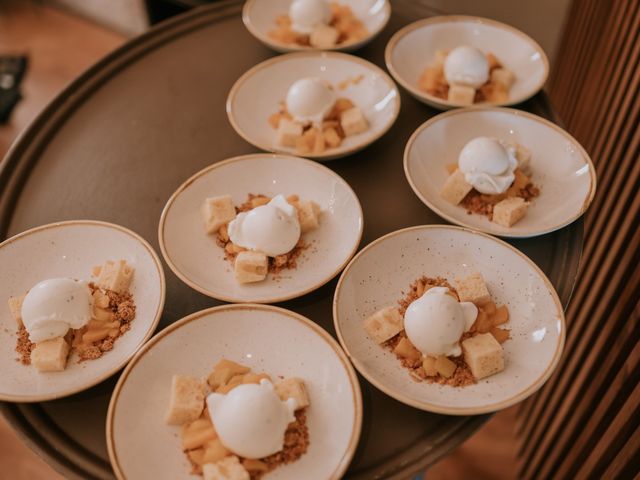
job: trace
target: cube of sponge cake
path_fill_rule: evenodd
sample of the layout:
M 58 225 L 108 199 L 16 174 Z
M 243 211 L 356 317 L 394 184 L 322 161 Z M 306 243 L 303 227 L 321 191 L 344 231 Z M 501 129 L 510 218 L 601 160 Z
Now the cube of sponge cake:
M 206 232 L 209 234 L 214 234 L 225 224 L 236 218 L 236 212 L 231 195 L 223 195 L 221 196 L 206 198 L 201 208 L 201 212 Z
M 43 372 L 53 372 L 62 371 L 65 369 L 70 347 L 63 337 L 58 337 L 53 339 L 37 343 L 31 354 L 31 362 L 38 371 Z
M 346 136 L 356 135 L 365 131 L 368 129 L 368 124 L 360 109 L 357 107 L 353 107 L 341 113 L 340 122 L 341 126 Z
M 474 187 L 466 181 L 464 174 L 457 168 L 447 179 L 441 191 L 441 196 L 447 201 L 455 205 L 459 204 L 472 189 Z
M 511 227 L 525 216 L 528 206 L 527 202 L 522 197 L 509 197 L 499 202 L 494 206 L 492 220 L 493 222 L 505 227 Z
M 474 102 L 476 92 L 474 88 L 466 86 L 458 85 L 451 85 L 448 92 L 448 101 L 458 105 L 472 105 Z
M 476 379 L 481 379 L 504 370 L 504 363 L 503 350 L 499 342 L 489 333 L 482 333 L 474 336 L 463 341 L 462 346 L 465 361 Z
M 101 266 L 97 283 L 100 287 L 120 293 L 124 293 L 128 290 L 132 280 L 135 269 L 127 264 L 125 260 L 120 260 L 117 262 L 111 261 L 107 261 Z
M 458 278 L 455 281 L 457 293 L 461 302 L 471 302 L 477 305 L 482 305 L 486 303 L 490 300 L 490 294 L 483 277 L 479 272 L 476 272 L 462 279 Z
M 324 24 L 320 24 L 314 29 L 310 35 L 309 42 L 313 47 L 324 49 L 333 47 L 337 44 L 340 34 L 337 29 L 330 26 Z
M 300 201 L 296 203 L 297 210 L 297 214 L 302 233 L 306 233 L 315 229 L 319 226 L 319 216 L 321 212 L 319 205 L 312 201 Z
M 250 476 L 248 472 L 240 462 L 238 456 L 229 456 L 215 463 L 207 463 L 203 465 L 203 476 L 204 480 L 250 480 Z
M 290 398 L 294 398 L 297 403 L 296 409 L 300 409 L 309 406 L 309 399 L 303 379 L 292 377 L 283 380 L 275 385 L 275 390 L 283 402 Z
M 364 321 L 364 327 L 367 332 L 373 339 L 376 343 L 381 344 L 398 334 L 403 328 L 403 319 L 397 308 L 393 307 L 386 307 L 373 314 Z
M 10 312 L 12 316 L 20 328 L 23 324 L 22 321 L 21 310 L 23 301 L 26 295 L 27 294 L 17 297 L 10 297 L 8 300 L 8 304 Z
M 204 408 L 204 383 L 197 378 L 185 375 L 174 375 L 172 379 L 170 402 L 168 411 L 165 419 L 167 424 L 174 425 L 181 425 L 196 420 L 201 414 Z
M 234 265 L 235 276 L 237 281 L 241 283 L 250 283 L 262 281 L 266 278 L 268 271 L 268 258 L 264 253 L 252 251 L 241 251 L 236 257 Z

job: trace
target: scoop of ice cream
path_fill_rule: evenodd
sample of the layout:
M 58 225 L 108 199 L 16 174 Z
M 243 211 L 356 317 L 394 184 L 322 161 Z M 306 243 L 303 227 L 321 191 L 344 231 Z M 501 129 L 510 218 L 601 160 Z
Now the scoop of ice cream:
M 287 93 L 285 101 L 288 112 L 293 116 L 294 120 L 301 122 L 307 122 L 320 123 L 330 111 L 333 107 L 336 101 L 336 96 L 334 91 L 329 84 L 316 77 L 309 77 L 298 80 L 291 85 Z
M 459 156 L 458 165 L 461 171 L 465 176 L 465 180 L 481 193 L 488 194 L 497 194 L 504 193 L 513 182 L 515 177 L 514 172 L 518 164 L 515 154 L 515 148 L 494 138 L 484 137 L 477 137 L 468 142 L 461 151 Z
M 322 24 L 328 24 L 331 19 L 331 10 L 328 2 L 324 0 L 294 0 L 289 9 L 289 17 L 291 21 L 291 27 L 295 32 L 303 34 L 311 34 L 316 27 Z
M 292 398 L 283 402 L 276 393 L 272 383 L 264 378 L 259 384 L 248 384 L 238 386 L 225 395 L 216 393 L 210 394 L 207 398 L 207 407 L 215 429 L 223 445 L 239 456 L 252 459 L 262 458 L 278 452 L 283 449 L 286 427 L 295 419 L 294 412 L 297 402 Z
M 248 249 L 262 252 L 271 257 L 284 254 L 292 250 L 298 242 L 301 232 L 296 210 L 282 195 L 278 195 L 265 205 L 257 207 L 247 212 L 240 213 L 228 226 L 229 239 L 235 244 Z
M 449 84 L 458 84 L 478 88 L 489 80 L 489 64 L 485 55 L 479 50 L 473 47 L 467 46 L 461 46 L 452 50 L 447 56 L 444 63 L 444 74 L 446 79 Z
M 448 289 L 444 287 L 433 287 L 426 292 L 418 299 L 411 303 L 405 312 L 404 321 L 405 332 L 413 345 L 425 355 L 433 356 L 444 355 L 450 355 L 457 356 L 461 354 L 461 349 L 459 341 L 463 333 L 469 329 L 475 321 L 478 311 L 477 307 L 472 302 L 458 302 L 454 297 L 447 293 Z
M 87 324 L 91 318 L 92 310 L 92 299 L 90 290 L 86 282 L 77 281 L 69 278 L 55 278 L 42 281 L 29 290 L 23 301 L 21 313 L 23 323 L 32 342 L 36 343 L 65 335 L 70 328 L 80 328 Z

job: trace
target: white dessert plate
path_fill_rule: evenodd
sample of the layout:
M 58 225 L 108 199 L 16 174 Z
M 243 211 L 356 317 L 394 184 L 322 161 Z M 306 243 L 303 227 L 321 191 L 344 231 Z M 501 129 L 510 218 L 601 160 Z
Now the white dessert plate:
M 268 122 L 268 118 L 279 110 L 280 102 L 284 101 L 289 88 L 295 81 L 305 77 L 318 77 L 336 86 L 338 97 L 346 97 L 359 107 L 370 125 L 365 132 L 345 138 L 339 147 L 328 149 L 321 154 L 308 154 L 307 157 L 322 160 L 328 160 L 342 157 L 363 149 L 387 132 L 398 116 L 400 105 L 400 95 L 394 82 L 382 69 L 367 61 L 351 55 L 334 52 L 302 52 L 278 56 L 258 64 L 240 77 L 230 91 L 226 106 L 229 119 L 235 131 L 248 142 L 262 150 L 294 154 L 296 149 L 279 146 L 276 142 L 276 131 Z M 344 90 L 337 87 L 341 83 L 360 78 L 357 84 L 350 81 Z
M 557 366 L 563 349 L 565 334 L 564 314 L 555 290 L 541 270 L 524 254 L 502 241 L 481 233 L 457 227 L 432 225 L 413 227 L 393 232 L 374 241 L 357 254 L 344 271 L 338 283 L 333 303 L 334 323 L 340 342 L 358 371 L 377 388 L 403 403 L 424 410 L 442 414 L 461 415 L 481 414 L 505 408 L 523 400 L 541 387 Z M 505 370 L 469 386 L 460 388 L 414 381 L 395 355 L 374 342 L 363 329 L 363 320 L 381 308 L 397 304 L 414 280 L 422 276 L 446 278 L 451 281 L 474 272 L 481 272 L 493 299 L 499 304 L 507 304 L 510 314 L 509 327 L 512 338 L 503 344 L 505 357 Z
M 427 121 L 416 130 L 407 143 L 404 155 L 404 167 L 407 180 L 418 197 L 430 208 L 440 216 L 453 223 L 503 237 L 532 237 L 555 231 L 577 220 L 590 206 L 596 192 L 596 178 L 595 169 L 589 156 L 582 146 L 564 130 L 547 120 L 520 110 L 501 108 L 471 108 L 452 111 L 438 115 Z M 468 214 L 464 207 L 447 202 L 440 194 L 448 175 L 446 165 L 457 163 L 460 151 L 468 141 L 479 136 L 487 136 L 521 144 L 531 151 L 530 167 L 532 182 L 540 188 L 540 195 L 532 201 L 524 218 L 510 227 L 503 227 L 478 214 Z
M 508 102 L 494 105 L 514 105 L 522 102 L 534 95 L 543 87 L 549 72 L 549 64 L 546 54 L 536 42 L 524 33 L 508 25 L 492 20 L 479 17 L 454 15 L 433 17 L 410 24 L 397 32 L 388 42 L 385 52 L 385 60 L 388 70 L 398 83 L 417 99 L 437 109 L 445 110 L 461 106 L 429 94 L 418 88 L 418 81 L 424 70 L 434 61 L 437 50 L 450 50 L 456 47 L 466 45 L 475 47 L 486 53 L 493 53 L 503 65 L 515 74 L 516 80 L 509 93 Z
M 78 220 L 43 225 L 16 235 L 0 244 L 0 263 L 2 270 L 0 277 L 0 293 L 2 304 L 0 311 L 0 325 L 4 333 L 0 337 L 0 354 L 2 369 L 0 377 L 0 400 L 16 402 L 39 402 L 71 395 L 97 384 L 120 370 L 153 333 L 162 313 L 165 297 L 165 277 L 159 258 L 150 245 L 137 234 L 121 226 L 98 221 Z M 78 357 L 73 354 L 69 357 L 66 369 L 60 372 L 38 372 L 33 366 L 21 364 L 16 358 L 16 324 L 7 307 L 7 299 L 12 296 L 19 296 L 39 282 L 48 278 L 65 277 L 90 280 L 92 267 L 103 264 L 107 260 L 124 259 L 136 269 L 130 289 L 136 306 L 136 316 L 131 325 L 131 329 L 117 339 L 112 350 L 97 359 L 78 363 Z
M 107 416 L 107 445 L 112 466 L 118 479 L 161 478 L 202 478 L 189 474 L 190 465 L 181 448 L 179 427 L 166 425 L 164 419 L 168 407 L 172 375 L 179 374 L 207 377 L 216 362 L 223 357 L 251 367 L 254 371 L 267 373 L 274 377 L 298 377 L 304 380 L 310 399 L 307 415 L 310 442 L 308 451 L 296 462 L 279 467 L 267 475 L 271 480 L 308 479 L 338 479 L 343 475 L 353 456 L 360 434 L 362 418 L 362 399 L 357 377 L 345 354 L 330 335 L 310 320 L 291 311 L 271 306 L 240 304 L 216 307 L 192 314 L 166 328 L 149 341 L 132 360 L 123 373 L 112 395 Z
M 161 216 L 159 227 L 159 241 L 162 253 L 168 265 L 179 278 L 194 289 L 208 296 L 229 302 L 275 303 L 303 295 L 320 287 L 338 274 L 357 250 L 363 232 L 363 213 L 358 199 L 348 184 L 338 175 L 318 163 L 295 157 L 265 153 L 236 157 L 212 165 L 197 173 L 181 185 L 168 201 Z M 298 194 L 302 200 L 314 200 L 322 209 L 319 228 L 303 235 L 308 246 L 299 259 L 295 269 L 284 270 L 276 276 L 269 274 L 265 281 L 240 285 L 235 278 L 232 264 L 225 259 L 223 249 L 216 244 L 215 236 L 206 235 L 199 209 L 205 198 L 227 194 L 231 195 L 236 205 L 243 203 L 249 193 L 272 196 Z
M 278 52 L 282 53 L 306 50 L 315 50 L 315 47 L 286 44 L 276 41 L 268 34 L 276 28 L 276 18 L 280 15 L 288 14 L 289 8 L 294 0 L 247 0 L 244 5 L 242 18 L 247 29 L 252 35 L 268 47 Z M 337 46 L 326 50 L 343 51 L 353 51 L 360 48 L 369 42 L 382 31 L 390 19 L 391 9 L 389 0 L 339 0 L 338 4 L 349 6 L 358 19 L 364 24 L 370 34 L 361 40 Z

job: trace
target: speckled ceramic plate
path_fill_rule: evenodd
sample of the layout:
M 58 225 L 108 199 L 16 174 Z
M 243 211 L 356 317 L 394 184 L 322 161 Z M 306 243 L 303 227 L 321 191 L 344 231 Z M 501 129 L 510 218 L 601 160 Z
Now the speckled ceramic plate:
M 307 77 L 317 77 L 332 84 L 337 90 L 336 95 L 350 100 L 361 110 L 369 125 L 366 131 L 345 138 L 337 148 L 328 148 L 320 154 L 307 153 L 306 157 L 324 161 L 343 157 L 361 150 L 385 134 L 397 119 L 400 107 L 400 96 L 397 87 L 387 73 L 374 64 L 355 56 L 342 53 L 314 51 L 286 54 L 269 59 L 251 68 L 238 79 L 230 91 L 226 104 L 228 118 L 236 132 L 248 142 L 263 150 L 291 154 L 296 154 L 295 148 L 279 146 L 277 142 L 277 131 L 268 122 L 268 118 L 279 111 L 280 102 L 284 101 L 289 88 L 295 81 Z M 340 86 L 344 81 L 344 89 Z
M 289 52 L 314 49 L 313 47 L 285 44 L 273 40 L 268 34 L 276 28 L 276 18 L 280 15 L 287 14 L 293 0 L 246 0 L 243 10 L 243 22 L 251 34 L 264 44 L 278 52 Z M 370 34 L 359 41 L 337 46 L 327 50 L 344 51 L 352 51 L 360 48 L 371 41 L 385 27 L 389 20 L 391 12 L 390 2 L 386 0 L 339 0 L 339 4 L 349 6 L 357 17 L 365 26 Z
M 165 425 L 164 418 L 168 406 L 172 375 L 179 374 L 206 377 L 216 362 L 222 357 L 242 363 L 258 372 L 304 379 L 310 398 L 307 414 L 310 442 L 309 450 L 297 461 L 277 469 L 267 476 L 270 480 L 316 479 L 321 480 L 341 478 L 352 458 L 359 438 L 362 419 L 362 399 L 357 377 L 346 356 L 337 343 L 328 333 L 311 321 L 293 312 L 272 306 L 239 304 L 220 306 L 192 314 L 166 328 L 149 341 L 132 360 L 123 373 L 112 395 L 107 418 L 107 443 L 111 462 L 118 479 L 202 478 L 189 474 L 190 465 L 181 448 L 178 427 Z
M 468 415 L 486 413 L 505 408 L 523 400 L 541 387 L 558 364 L 563 348 L 565 336 L 565 322 L 561 304 L 553 287 L 541 270 L 526 256 L 506 243 L 484 234 L 452 226 L 417 226 L 391 233 L 373 242 L 359 252 L 345 269 L 339 281 L 334 298 L 334 322 L 339 340 L 358 371 L 375 386 L 401 402 L 424 410 L 451 415 Z M 509 327 L 512 338 L 504 344 L 506 370 L 462 388 L 414 381 L 393 354 L 373 342 L 362 327 L 365 318 L 386 306 L 395 305 L 412 282 L 421 276 L 444 277 L 451 281 L 474 272 L 482 273 L 495 303 L 508 305 L 510 315 Z
M 0 400 L 23 402 L 45 401 L 70 395 L 88 388 L 109 377 L 120 369 L 153 333 L 162 313 L 165 297 L 165 278 L 159 258 L 148 243 L 134 232 L 116 225 L 102 222 L 78 220 L 45 225 L 21 233 L 0 244 L 0 263 L 2 270 L 0 277 L 0 327 L 3 333 L 0 337 L 0 363 L 2 370 L 0 377 Z M 78 363 L 78 357 L 72 354 L 63 372 L 39 372 L 32 366 L 23 365 L 16 360 L 16 324 L 7 307 L 6 300 L 11 296 L 19 296 L 39 282 L 48 278 L 63 277 L 91 279 L 91 268 L 108 260 L 124 259 L 136 269 L 130 289 L 136 304 L 136 317 L 131 324 L 131 329 L 118 339 L 111 350 L 98 359 Z
M 404 155 L 404 168 L 407 179 L 414 192 L 425 204 L 440 216 L 453 223 L 503 237 L 533 237 L 557 230 L 573 222 L 586 212 L 596 193 L 596 172 L 590 157 L 581 145 L 568 133 L 548 120 L 520 110 L 501 108 L 470 108 L 443 113 L 427 121 L 416 130 L 407 143 Z M 458 163 L 459 153 L 467 142 L 478 136 L 486 136 L 521 144 L 531 151 L 530 169 L 532 182 L 540 188 L 540 195 L 532 200 L 525 217 L 511 227 L 501 226 L 478 214 L 468 214 L 464 207 L 446 202 L 440 193 L 448 175 L 446 165 Z
M 350 187 L 341 177 L 318 163 L 295 157 L 265 153 L 237 157 L 213 164 L 185 181 L 169 199 L 161 216 L 159 227 L 159 241 L 162 253 L 168 265 L 181 280 L 199 292 L 224 301 L 237 302 L 272 303 L 298 297 L 316 289 L 336 276 L 354 254 L 359 244 L 363 229 L 363 216 L 358 198 Z M 308 248 L 303 251 L 295 269 L 284 270 L 275 276 L 270 273 L 265 281 L 242 285 L 236 281 L 231 263 L 224 259 L 224 250 L 217 245 L 215 237 L 205 233 L 199 208 L 206 197 L 230 194 L 237 206 L 245 201 L 249 193 L 273 196 L 298 194 L 302 200 L 314 200 L 322 209 L 319 228 L 303 235 Z
M 419 79 L 424 69 L 433 62 L 437 50 L 449 50 L 462 45 L 467 45 L 475 47 L 486 53 L 493 53 L 503 65 L 515 74 L 516 80 L 509 92 L 509 100 L 498 105 L 514 105 L 522 102 L 534 95 L 543 87 L 549 72 L 549 63 L 545 53 L 535 41 L 524 33 L 506 24 L 489 19 L 471 16 L 452 15 L 427 18 L 411 24 L 401 29 L 390 39 L 385 52 L 385 61 L 390 73 L 398 83 L 417 99 L 437 109 L 445 110 L 461 106 L 452 102 L 431 95 L 418 88 Z

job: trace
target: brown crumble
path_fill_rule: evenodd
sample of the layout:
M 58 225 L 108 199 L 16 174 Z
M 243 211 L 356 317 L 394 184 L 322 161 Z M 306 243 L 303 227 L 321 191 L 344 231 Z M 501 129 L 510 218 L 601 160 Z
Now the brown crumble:
M 21 362 L 24 365 L 31 365 L 31 353 L 35 347 L 36 344 L 30 341 L 28 333 L 24 325 L 21 325 L 16 333 L 17 337 L 16 345 L 15 350 L 20 356 L 16 360 Z

